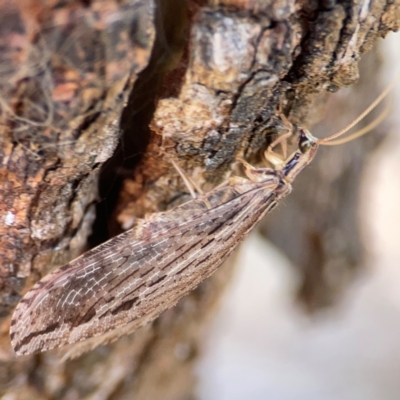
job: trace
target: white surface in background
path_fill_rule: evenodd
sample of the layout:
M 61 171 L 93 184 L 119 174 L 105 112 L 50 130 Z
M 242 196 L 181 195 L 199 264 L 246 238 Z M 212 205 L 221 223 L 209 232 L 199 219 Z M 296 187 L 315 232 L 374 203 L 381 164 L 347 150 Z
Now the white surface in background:
M 350 293 L 337 308 L 319 318 L 307 319 L 292 301 L 295 278 L 293 270 L 283 256 L 254 234 L 242 249 L 240 266 L 233 284 L 221 308 L 207 342 L 206 352 L 199 368 L 199 399 L 204 400 L 339 400 L 400 400 L 400 106 L 399 83 L 395 97 L 393 118 L 397 120 L 398 132 L 384 144 L 369 163 L 363 191 L 364 202 L 361 209 L 369 252 L 369 272 L 351 286 Z M 400 35 L 396 34 L 386 40 L 388 62 L 384 75 L 387 82 L 400 71 Z

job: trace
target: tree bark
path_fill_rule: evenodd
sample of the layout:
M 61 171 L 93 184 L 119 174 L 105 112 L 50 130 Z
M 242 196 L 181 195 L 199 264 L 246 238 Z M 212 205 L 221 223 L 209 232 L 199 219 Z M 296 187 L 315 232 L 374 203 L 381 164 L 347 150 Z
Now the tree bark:
M 359 220 L 364 217 L 359 213 L 360 193 L 364 163 L 381 142 L 385 135 L 385 122 L 367 136 L 341 146 L 320 149 L 311 166 L 300 175 L 294 184 L 294 190 L 282 206 L 261 223 L 261 233 L 281 249 L 294 265 L 300 282 L 297 299 L 306 311 L 311 313 L 320 311 L 340 300 L 351 287 L 350 282 L 360 273 L 364 264 L 364 246 L 362 240 Z M 323 108 L 324 119 L 312 130 L 315 137 L 323 137 L 340 130 L 360 115 L 376 98 L 382 90 L 376 77 L 382 62 L 377 51 L 373 51 L 364 57 L 360 64 L 360 80 L 355 86 L 352 92 L 328 99 Z M 358 125 L 360 129 L 365 126 L 378 115 L 380 111 L 375 111 Z
M 0 2 L 0 38 L 3 48 L 0 72 L 2 132 L 0 136 L 1 160 L 0 274 L 1 280 L 1 392 L 17 399 L 189 399 L 194 397 L 193 368 L 207 321 L 230 276 L 232 259 L 191 294 L 153 323 L 135 333 L 74 360 L 60 363 L 56 352 L 15 359 L 8 336 L 10 315 L 21 296 L 41 277 L 84 251 L 129 227 L 134 219 L 149 213 L 167 209 L 188 199 L 184 185 L 160 149 L 175 157 L 187 173 L 206 191 L 216 186 L 231 174 L 236 157 L 240 154 L 253 163 L 259 162 L 261 153 L 272 139 L 268 132 L 279 131 L 280 123 L 276 116 L 279 104 L 295 125 L 317 120 L 328 91 L 336 91 L 358 80 L 358 62 L 362 53 L 370 50 L 377 38 L 400 26 L 400 1 L 374 1 L 365 6 L 354 1 L 342 2 L 247 1 L 233 0 L 204 2 L 171 0 L 155 3 L 149 0 L 103 1 L 82 1 L 67 2 Z M 303 200 L 294 196 L 295 208 L 283 207 L 267 225 L 275 238 L 282 237 L 281 226 L 292 220 L 292 212 L 310 221 L 314 208 L 322 213 L 310 229 L 299 221 L 299 232 L 306 231 L 307 254 L 299 256 L 290 244 L 286 249 L 292 257 L 301 259 L 305 276 L 315 276 L 304 268 L 313 256 L 320 267 L 322 258 L 333 259 L 323 235 L 329 236 L 324 216 L 335 208 L 309 194 L 306 198 L 309 210 L 299 206 Z M 304 298 L 314 307 L 326 301 L 319 288 L 322 273 L 315 279 L 308 280 Z M 353 172 L 360 168 L 359 161 L 366 150 L 357 141 L 343 160 Z M 354 181 L 354 175 L 332 186 L 322 166 L 316 168 L 322 182 L 339 198 L 344 183 Z M 342 251 L 357 263 L 357 236 L 350 228 L 343 235 L 351 235 L 351 244 Z M 335 158 L 330 162 L 339 169 L 341 178 L 347 170 Z M 301 187 L 307 192 L 311 178 L 304 178 Z

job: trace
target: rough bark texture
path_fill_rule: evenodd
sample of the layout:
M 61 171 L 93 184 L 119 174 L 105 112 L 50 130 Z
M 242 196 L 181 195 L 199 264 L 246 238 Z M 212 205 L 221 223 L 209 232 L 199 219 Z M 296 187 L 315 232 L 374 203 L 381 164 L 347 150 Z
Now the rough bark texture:
M 71 361 L 59 363 L 57 353 L 15 359 L 8 338 L 9 317 L 20 296 L 42 276 L 85 250 L 94 220 L 96 199 L 101 199 L 90 243 L 94 244 L 130 226 L 133 218 L 171 207 L 186 199 L 184 185 L 160 151 L 161 144 L 177 158 L 189 175 L 206 190 L 226 179 L 238 154 L 256 163 L 271 138 L 267 133 L 279 130 L 280 125 L 275 116 L 279 103 L 293 123 L 305 123 L 312 110 L 311 120 L 316 120 L 327 91 L 334 91 L 357 81 L 359 57 L 373 46 L 376 38 L 398 28 L 400 17 L 400 1 L 347 2 L 241 1 L 166 1 L 155 4 L 151 0 L 101 1 L 81 1 L 64 2 L 1 2 L 0 40 L 2 44 L 0 78 L 1 133 L 0 232 L 0 309 L 2 317 L 0 351 L 0 391 L 16 399 L 49 399 L 188 399 L 193 397 L 194 380 L 192 371 L 205 323 L 231 273 L 228 265 L 151 325 L 130 336 Z M 330 235 L 325 217 L 339 203 L 315 200 L 304 177 L 303 182 L 307 196 L 307 208 L 295 197 L 295 208 L 284 207 L 268 225 L 278 239 L 281 226 L 292 220 L 292 213 L 301 214 L 308 221 L 316 216 L 314 210 L 322 213 L 302 237 L 308 250 L 305 255 L 287 250 L 295 258 L 300 256 L 302 265 L 321 265 L 321 258 L 331 259 L 324 239 Z M 363 147 L 357 142 L 343 159 L 346 165 L 336 173 L 343 178 L 332 185 L 333 178 L 316 165 L 313 170 L 339 199 L 344 184 L 351 186 L 360 167 L 359 159 L 371 146 Z M 326 299 L 318 290 L 322 275 L 305 271 L 305 276 L 320 277 L 306 281 L 304 295 L 314 307 Z M 332 247 L 350 261 L 345 265 L 356 264 L 359 255 L 356 237 L 349 228 L 342 236 L 352 235 L 348 248 Z M 329 165 L 339 165 L 333 154 Z
M 311 313 L 331 305 L 340 299 L 354 276 L 363 266 L 364 249 L 359 230 L 360 226 L 359 197 L 363 166 L 369 155 L 377 146 L 385 135 L 385 122 L 376 128 L 375 132 L 357 140 L 338 147 L 321 148 L 315 160 L 296 180 L 293 192 L 278 209 L 261 223 L 261 232 L 280 248 L 296 267 L 300 281 L 298 292 L 298 301 Z M 373 51 L 365 56 L 360 63 L 361 78 L 353 90 L 330 99 L 324 105 L 323 119 L 313 130 L 313 134 L 318 137 L 328 136 L 346 126 L 359 115 L 372 103 L 382 90 L 376 77 L 381 63 L 377 52 Z M 360 129 L 377 116 L 378 110 L 358 125 Z

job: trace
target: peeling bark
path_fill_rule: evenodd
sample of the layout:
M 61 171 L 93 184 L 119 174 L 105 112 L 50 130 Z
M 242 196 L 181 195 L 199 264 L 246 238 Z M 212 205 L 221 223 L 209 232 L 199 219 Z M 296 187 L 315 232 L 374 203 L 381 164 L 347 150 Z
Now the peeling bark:
M 271 139 L 269 132 L 279 130 L 276 112 L 279 104 L 294 124 L 317 121 L 327 91 L 336 91 L 358 80 L 358 62 L 362 53 L 370 50 L 377 38 L 400 26 L 400 1 L 348 2 L 241 1 L 187 2 L 115 1 L 109 0 L 43 4 L 39 2 L 1 2 L 0 40 L 2 44 L 0 88 L 1 122 L 0 256 L 1 298 L 1 391 L 19 399 L 32 398 L 88 399 L 101 394 L 102 398 L 183 399 L 193 398 L 194 378 L 192 372 L 205 324 L 233 270 L 227 265 L 154 323 L 127 337 L 72 361 L 58 363 L 57 353 L 51 353 L 18 359 L 14 358 L 8 338 L 9 316 L 19 299 L 40 277 L 81 253 L 86 247 L 95 215 L 95 203 L 101 199 L 90 243 L 98 243 L 128 227 L 134 219 L 147 213 L 167 209 L 187 199 L 184 185 L 160 150 L 161 146 L 176 157 L 187 172 L 206 191 L 230 176 L 236 156 L 242 155 L 255 164 Z M 276 233 L 282 221 L 291 221 L 286 207 L 281 209 L 280 221 L 268 223 Z M 309 257 L 318 254 L 313 230 L 309 236 Z

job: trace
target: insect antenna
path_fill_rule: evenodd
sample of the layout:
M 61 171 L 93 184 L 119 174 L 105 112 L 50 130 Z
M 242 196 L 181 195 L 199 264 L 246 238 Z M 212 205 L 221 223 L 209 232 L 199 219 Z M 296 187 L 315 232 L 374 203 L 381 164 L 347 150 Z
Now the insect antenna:
M 400 74 L 375 100 L 370 106 L 366 109 L 354 120 L 347 126 L 338 132 L 327 137 L 318 140 L 318 144 L 323 145 L 337 145 L 345 143 L 355 139 L 365 134 L 371 130 L 386 118 L 390 110 L 390 106 L 386 107 L 382 113 L 373 121 L 369 125 L 346 138 L 334 141 L 333 139 L 335 139 L 345 134 L 366 116 L 375 108 L 380 104 L 383 99 L 387 96 L 394 87 L 400 77 Z
M 357 138 L 362 136 L 372 130 L 384 120 L 386 119 L 386 118 L 389 114 L 391 110 L 391 105 L 388 105 L 379 115 L 379 116 L 366 126 L 363 128 L 355 132 L 349 136 L 336 140 L 331 140 L 327 142 L 319 142 L 319 144 L 329 146 L 334 146 L 343 144 L 352 141 Z

